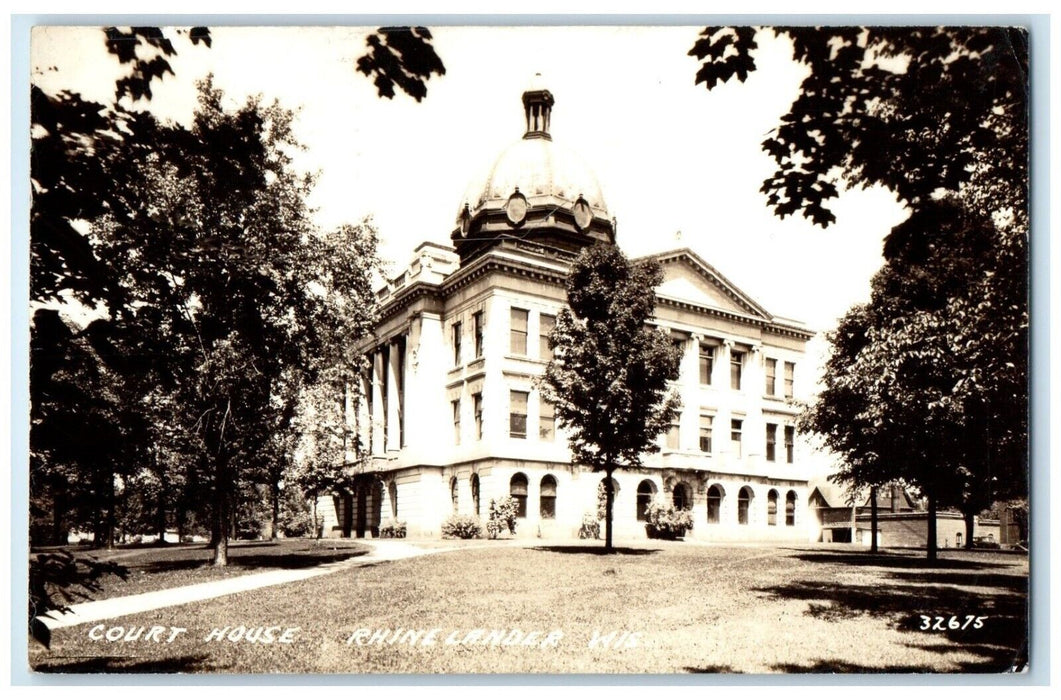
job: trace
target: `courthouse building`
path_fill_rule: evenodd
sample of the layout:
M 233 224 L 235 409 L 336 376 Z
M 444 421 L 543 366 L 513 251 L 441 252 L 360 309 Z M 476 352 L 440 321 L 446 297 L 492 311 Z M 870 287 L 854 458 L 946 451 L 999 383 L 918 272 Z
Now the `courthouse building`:
M 566 538 L 577 536 L 584 514 L 596 512 L 601 475 L 573 462 L 564 433 L 538 384 L 551 353 L 546 339 L 565 300 L 564 284 L 570 265 L 583 246 L 616 241 L 616 225 L 593 172 L 573 154 L 552 141 L 549 129 L 554 98 L 546 88 L 534 86 L 522 95 L 527 132 L 501 154 L 483 179 L 470 185 L 451 234 L 452 246 L 424 243 L 414 251 L 410 266 L 379 291 L 380 318 L 374 339 L 363 347 L 372 369 L 362 380 L 362 399 L 349 411 L 364 454 L 354 489 L 321 500 L 326 536 L 374 536 L 381 521 L 406 521 L 410 536 L 440 534 L 440 524 L 453 512 L 486 518 L 490 500 L 510 495 L 520 503 L 519 537 Z M 662 265 L 665 280 L 657 289 L 656 323 L 683 349 L 678 386 L 682 401 L 681 417 L 659 438 L 660 452 L 646 456 L 644 469 L 615 471 L 614 527 L 617 538 L 644 538 L 644 508 L 656 497 L 691 511 L 694 525 L 687 538 L 707 540 L 806 540 L 818 538 L 818 522 L 809 508 L 808 476 L 796 438 L 794 398 L 806 392 L 813 380 L 805 363 L 805 343 L 814 335 L 800 323 L 772 315 L 697 254 L 681 248 L 653 255 Z

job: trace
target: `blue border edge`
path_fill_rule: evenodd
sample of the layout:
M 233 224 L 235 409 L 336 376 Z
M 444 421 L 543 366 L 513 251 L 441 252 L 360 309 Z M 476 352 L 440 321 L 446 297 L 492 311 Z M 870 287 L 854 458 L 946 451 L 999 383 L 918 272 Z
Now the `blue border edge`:
M 985 686 L 1033 686 L 1050 684 L 1050 445 L 1051 404 L 1050 347 L 1052 307 L 1049 291 L 1052 253 L 1050 234 L 1050 15 L 648 15 L 269 15 L 35 15 L 11 15 L 11 239 L 9 272 L 11 283 L 11 534 L 28 533 L 28 491 L 29 205 L 29 123 L 30 29 L 36 25 L 153 25 L 274 26 L 423 24 L 428 25 L 559 25 L 856 24 L 986 24 L 1024 26 L 1029 30 L 1031 103 L 1030 357 L 1029 420 L 1030 439 L 1029 496 L 1031 540 L 1029 614 L 1029 672 L 1019 675 L 942 674 L 938 675 L 885 674 L 744 676 L 608 675 L 374 675 L 158 675 L 30 674 L 28 667 L 28 640 L 23 615 L 28 603 L 26 586 L 14 584 L 27 580 L 28 537 L 12 537 L 10 572 L 11 592 L 11 684 L 19 686 L 109 686 L 123 679 L 142 686 L 381 685 L 497 686 L 501 685 L 583 686 L 588 685 L 701 685 L 840 686 L 864 685 L 943 686 L 966 684 Z

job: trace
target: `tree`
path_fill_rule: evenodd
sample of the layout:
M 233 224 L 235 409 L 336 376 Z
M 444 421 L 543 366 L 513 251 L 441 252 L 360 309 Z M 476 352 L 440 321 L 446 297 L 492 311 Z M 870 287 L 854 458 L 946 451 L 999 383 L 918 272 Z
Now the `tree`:
M 937 28 L 886 27 L 825 29 L 785 27 L 772 30 L 793 40 L 794 58 L 810 68 L 797 99 L 762 145 L 778 166 L 761 190 L 778 217 L 799 213 L 824 227 L 835 221 L 826 204 L 846 187 L 877 184 L 891 188 L 912 216 L 893 231 L 884 244 L 885 266 L 875 279 L 871 303 L 851 310 L 833 335 L 824 389 L 805 423 L 842 457 L 837 477 L 856 487 L 874 487 L 898 478 L 916 484 L 928 499 L 931 528 L 938 505 L 962 508 L 970 546 L 973 515 L 1006 493 L 1026 491 L 1027 389 L 1027 34 L 1022 30 L 981 27 Z M 696 78 L 710 88 L 735 76 L 743 82 L 755 68 L 754 51 L 763 29 L 706 28 L 690 52 L 703 62 Z M 935 557 L 935 533 L 929 536 L 929 557 Z
M 662 282 L 662 270 L 654 260 L 631 263 L 616 246 L 599 244 L 584 249 L 573 265 L 565 286 L 569 308 L 561 311 L 548 341 L 555 352 L 542 377 L 542 393 L 555 404 L 557 420 L 569 431 L 573 460 L 605 473 L 606 509 L 606 549 L 612 550 L 613 473 L 616 469 L 640 467 L 643 454 L 657 451 L 656 439 L 678 413 L 679 399 L 668 383 L 677 379 L 680 353 L 666 336 L 646 324 L 655 312 L 655 287 Z

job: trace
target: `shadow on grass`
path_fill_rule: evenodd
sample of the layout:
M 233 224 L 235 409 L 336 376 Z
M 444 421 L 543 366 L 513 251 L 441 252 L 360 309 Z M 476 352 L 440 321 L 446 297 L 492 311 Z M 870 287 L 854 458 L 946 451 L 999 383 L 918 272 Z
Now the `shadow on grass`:
M 739 673 L 743 673 L 729 666 L 723 665 L 710 665 L 712 666 L 694 667 L 684 667 L 683 670 L 688 673 L 699 674 Z
M 55 659 L 37 664 L 32 670 L 41 673 L 134 673 L 138 674 L 151 673 L 180 673 L 207 670 L 205 663 L 206 655 L 187 655 L 172 658 L 160 659 L 146 659 L 138 660 L 134 658 L 115 656 L 107 656 L 70 659 Z
M 338 550 L 325 553 L 291 553 L 276 555 L 244 554 L 238 550 L 229 550 L 229 567 L 251 569 L 268 568 L 291 569 L 303 569 L 345 560 L 365 555 L 367 551 Z M 191 570 L 211 566 L 210 557 L 189 559 L 174 559 L 149 562 L 135 566 L 136 569 L 147 573 L 158 573 Z
M 603 555 L 616 554 L 637 556 L 654 554 L 662 550 L 657 549 L 622 547 L 613 547 L 612 550 L 608 550 L 602 545 L 595 546 L 589 545 L 573 545 L 559 546 L 542 546 L 530 548 L 536 551 L 543 551 L 566 554 L 584 554 Z
M 935 570 L 973 570 L 994 569 L 1017 565 L 986 561 L 975 561 L 964 559 L 941 558 L 931 562 L 923 555 L 888 553 L 871 553 L 840 551 L 812 551 L 796 549 L 788 549 L 799 553 L 794 558 L 810 563 L 837 564 L 851 566 L 868 566 L 888 568 L 924 569 Z
M 820 659 L 806 664 L 778 664 L 771 667 L 774 671 L 786 673 L 816 673 L 825 674 L 848 673 L 882 674 L 891 673 L 909 673 L 991 673 L 1010 672 L 1015 669 L 1008 665 L 993 667 L 980 662 L 970 661 L 958 661 L 944 669 L 930 664 L 920 665 L 896 665 L 872 666 L 844 661 Z

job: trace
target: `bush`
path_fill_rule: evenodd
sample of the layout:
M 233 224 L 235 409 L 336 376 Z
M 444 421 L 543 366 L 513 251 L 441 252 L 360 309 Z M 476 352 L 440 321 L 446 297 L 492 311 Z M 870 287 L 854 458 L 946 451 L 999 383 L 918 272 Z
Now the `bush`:
M 672 540 L 684 536 L 687 530 L 691 530 L 694 526 L 690 510 L 676 510 L 674 506 L 655 499 L 646 509 L 647 522 L 646 531 L 650 538 L 659 539 L 668 539 Z
M 394 519 L 389 519 L 381 524 L 379 528 L 379 534 L 380 538 L 405 538 L 407 533 L 407 523 L 404 521 L 398 521 Z
M 510 534 L 515 535 L 518 504 L 512 497 L 507 496 L 497 500 L 491 499 L 489 506 L 489 515 L 487 523 L 487 531 L 489 539 L 496 539 L 502 530 L 507 530 Z
M 481 537 L 482 533 L 482 528 L 478 518 L 472 516 L 455 514 L 448 517 L 441 525 L 441 530 L 443 537 L 448 538 L 471 539 Z
M 588 511 L 584 514 L 578 535 L 580 539 L 600 539 L 600 521 L 595 513 Z

